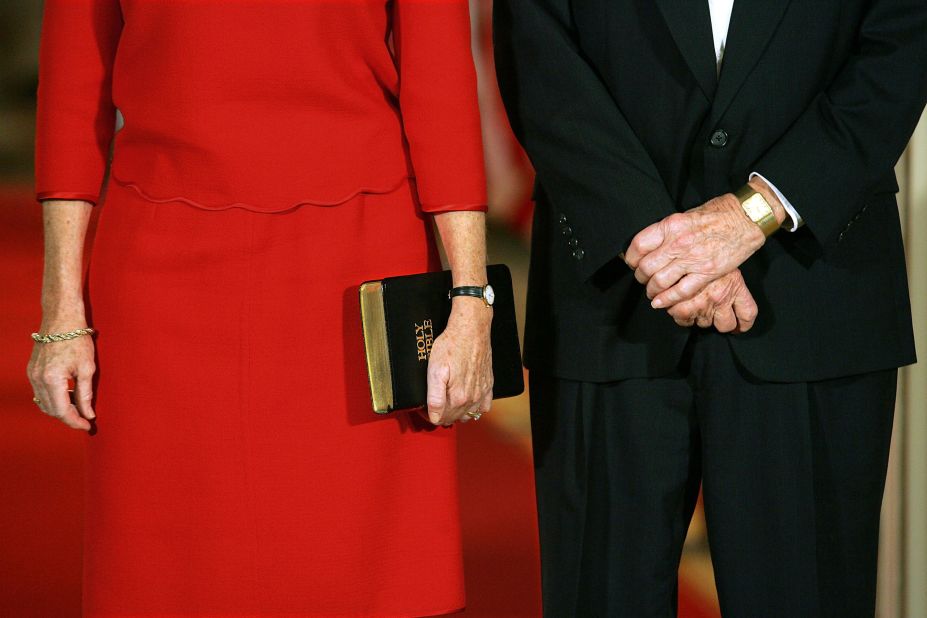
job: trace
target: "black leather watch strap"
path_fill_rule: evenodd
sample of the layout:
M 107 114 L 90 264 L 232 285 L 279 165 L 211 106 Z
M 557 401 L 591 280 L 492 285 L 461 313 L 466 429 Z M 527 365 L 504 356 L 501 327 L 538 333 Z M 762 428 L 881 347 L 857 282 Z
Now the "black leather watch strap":
M 470 296 L 478 298 L 483 298 L 484 294 L 484 288 L 481 286 L 461 286 L 459 287 L 452 288 L 448 294 L 448 299 L 458 296 Z

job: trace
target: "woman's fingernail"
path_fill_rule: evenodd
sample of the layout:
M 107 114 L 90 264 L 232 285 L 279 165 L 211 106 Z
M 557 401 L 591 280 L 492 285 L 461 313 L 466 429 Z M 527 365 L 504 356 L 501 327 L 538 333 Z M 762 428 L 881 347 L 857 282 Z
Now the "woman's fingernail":
M 653 300 L 651 304 L 653 308 L 658 309 L 664 307 L 664 303 L 663 299 L 658 298 Z

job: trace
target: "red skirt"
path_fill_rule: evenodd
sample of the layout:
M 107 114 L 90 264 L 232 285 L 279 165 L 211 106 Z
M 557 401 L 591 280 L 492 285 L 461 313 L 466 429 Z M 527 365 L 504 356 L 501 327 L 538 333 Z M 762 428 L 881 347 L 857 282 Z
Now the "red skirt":
M 453 612 L 464 606 L 454 430 L 433 429 L 412 413 L 380 418 L 371 412 L 358 309 L 357 285 L 365 280 L 437 269 L 440 265 L 429 223 L 418 209 L 409 184 L 389 194 L 362 195 L 335 207 L 304 206 L 278 213 L 260 213 L 238 208 L 210 212 L 182 203 L 154 204 L 114 182 L 104 205 L 92 251 L 89 288 L 92 325 L 98 329 L 97 434 L 88 438 L 88 477 L 83 600 L 85 617 L 205 616 L 420 616 Z

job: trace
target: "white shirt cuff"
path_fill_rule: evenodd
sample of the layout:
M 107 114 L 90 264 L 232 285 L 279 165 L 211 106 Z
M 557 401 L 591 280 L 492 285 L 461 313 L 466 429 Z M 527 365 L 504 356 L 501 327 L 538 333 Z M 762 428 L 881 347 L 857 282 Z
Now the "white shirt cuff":
M 749 175 L 748 181 L 756 177 L 764 181 L 770 188 L 782 204 L 791 220 L 792 224 L 791 228 L 785 228 L 790 232 L 794 232 L 805 223 L 800 215 L 785 196 L 777 189 L 775 185 L 759 173 L 754 172 Z M 783 227 L 787 226 L 785 221 Z

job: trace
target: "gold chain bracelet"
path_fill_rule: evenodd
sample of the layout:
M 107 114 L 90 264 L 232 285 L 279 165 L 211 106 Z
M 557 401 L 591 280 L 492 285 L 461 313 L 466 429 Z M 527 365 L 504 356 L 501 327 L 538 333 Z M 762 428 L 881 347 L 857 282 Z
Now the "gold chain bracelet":
M 84 336 L 92 336 L 97 332 L 92 328 L 82 328 L 73 331 L 62 333 L 48 333 L 46 334 L 32 333 L 31 338 L 37 343 L 46 344 L 56 342 L 72 340 Z

